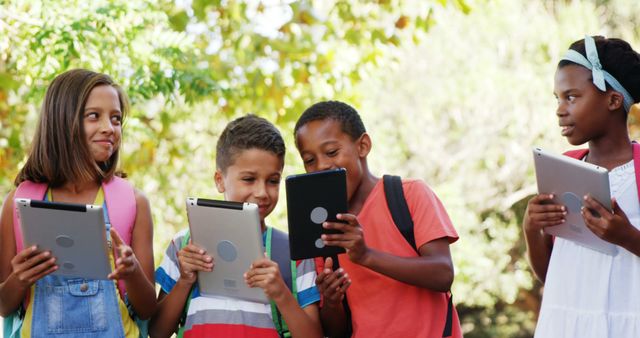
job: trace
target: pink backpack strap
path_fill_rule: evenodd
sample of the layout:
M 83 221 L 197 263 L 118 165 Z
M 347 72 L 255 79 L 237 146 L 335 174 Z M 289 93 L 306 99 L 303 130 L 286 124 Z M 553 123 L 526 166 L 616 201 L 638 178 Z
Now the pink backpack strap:
M 571 150 L 564 153 L 563 155 L 577 159 L 581 159 L 587 154 L 589 150 L 587 149 L 579 149 L 577 150 Z
M 29 181 L 23 181 L 17 188 L 13 198 L 24 198 L 36 200 L 43 200 L 48 186 L 46 183 L 36 183 Z M 19 216 L 15 202 L 13 202 L 13 223 L 14 235 L 16 247 L 16 254 L 23 250 L 23 242 Z
M 109 182 L 103 182 L 103 187 L 109 218 L 111 224 L 126 244 L 131 245 L 132 234 L 135 222 L 137 209 L 136 205 L 135 194 L 133 186 L 123 179 L 115 176 Z M 124 302 L 126 291 L 124 280 L 118 280 L 118 285 L 119 293 Z

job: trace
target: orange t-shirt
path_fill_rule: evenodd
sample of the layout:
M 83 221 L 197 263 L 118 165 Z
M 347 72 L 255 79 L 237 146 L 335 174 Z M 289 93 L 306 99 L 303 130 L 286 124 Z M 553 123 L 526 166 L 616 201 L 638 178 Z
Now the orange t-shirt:
M 351 277 L 352 284 L 347 291 L 347 297 L 352 313 L 353 337 L 442 337 L 446 319 L 447 299 L 445 294 L 410 285 L 393 279 L 351 262 L 346 254 L 341 254 L 339 258 L 340 264 Z M 419 180 L 403 180 L 404 193 L 414 224 L 414 232 L 417 247 L 436 239 L 447 238 L 451 244 L 459 238 L 441 202 L 425 183 Z M 402 257 L 416 257 L 416 253 L 399 231 L 395 225 L 387 205 L 383 184 L 381 179 L 371 192 L 358 215 L 358 219 L 363 229 L 367 246 L 380 251 Z M 454 308 L 452 337 L 462 337 L 457 314 Z

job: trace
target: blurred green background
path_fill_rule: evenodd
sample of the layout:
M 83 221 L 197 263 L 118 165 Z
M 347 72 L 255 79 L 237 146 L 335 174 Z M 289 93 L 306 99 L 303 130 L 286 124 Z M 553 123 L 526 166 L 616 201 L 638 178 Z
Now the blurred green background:
M 183 199 L 188 196 L 220 198 L 213 184 L 215 142 L 227 121 L 248 113 L 262 115 L 278 125 L 287 141 L 286 175 L 304 171 L 291 138 L 294 122 L 306 107 L 319 100 L 338 99 L 352 104 L 360 112 L 374 142 L 369 165 L 376 174 L 391 173 L 424 179 L 442 199 L 461 237 L 452 247 L 456 271 L 453 292 L 466 337 L 532 337 L 542 287 L 533 277 L 524 256 L 525 247 L 519 224 L 528 196 L 536 192 L 530 150 L 535 145 L 561 152 L 569 147 L 556 126 L 553 74 L 559 58 L 572 42 L 590 33 L 623 38 L 640 50 L 640 30 L 634 20 L 640 17 L 640 2 L 633 0 L 554 1 L 500 0 L 388 0 L 366 1 L 319 0 L 209 1 L 197 0 L 31 1 L 0 1 L 0 192 L 3 197 L 13 188 L 13 179 L 25 160 L 46 86 L 58 74 L 70 68 L 83 67 L 112 75 L 129 92 L 134 108 L 124 127 L 122 168 L 151 201 L 155 227 L 154 244 L 157 265 L 173 233 L 187 225 Z M 267 222 L 280 228 L 287 228 L 283 188 L 280 202 Z M 631 115 L 632 133 L 636 135 L 637 108 Z

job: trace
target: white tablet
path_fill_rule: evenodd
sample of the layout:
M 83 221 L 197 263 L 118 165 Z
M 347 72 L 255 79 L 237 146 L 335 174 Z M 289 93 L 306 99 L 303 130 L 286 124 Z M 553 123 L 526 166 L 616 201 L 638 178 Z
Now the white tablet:
M 601 239 L 588 229 L 580 212 L 583 205 L 583 197 L 589 194 L 611 211 L 611 200 L 608 171 L 607 169 L 576 159 L 567 156 L 549 153 L 539 148 L 534 148 L 533 153 L 537 183 L 539 194 L 554 194 L 554 202 L 565 206 L 567 210 L 566 222 L 560 225 L 545 228 L 546 233 L 573 241 L 588 248 L 612 255 L 617 253 L 617 246 Z
M 204 295 L 224 296 L 256 302 L 265 303 L 269 302 L 262 289 L 248 287 L 243 276 L 253 261 L 264 256 L 264 248 L 261 230 L 258 206 L 254 204 L 194 198 L 187 198 L 186 203 L 192 242 L 196 245 L 206 250 L 215 260 L 215 265 L 212 272 L 198 272 L 198 283 L 200 292 Z
M 98 205 L 90 205 L 53 202 L 16 198 L 15 203 L 18 209 L 18 214 L 23 237 L 24 247 L 37 245 L 39 250 L 49 250 L 57 260 L 58 269 L 51 274 L 55 275 L 91 279 L 107 279 L 108 274 L 112 272 L 108 257 L 108 247 L 106 237 L 106 230 L 102 207 Z

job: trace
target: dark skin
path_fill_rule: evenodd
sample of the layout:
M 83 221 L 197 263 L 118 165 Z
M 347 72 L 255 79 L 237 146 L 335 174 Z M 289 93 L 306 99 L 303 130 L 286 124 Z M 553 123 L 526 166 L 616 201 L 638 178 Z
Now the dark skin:
M 372 145 L 370 137 L 365 133 L 355 140 L 341 130 L 340 123 L 332 119 L 310 121 L 296 132 L 296 144 L 304 163 L 307 172 L 341 168 L 347 168 L 347 193 L 349 213 L 336 215 L 338 219 L 345 223 L 326 222 L 322 225 L 328 229 L 340 230 L 342 234 L 323 235 L 324 244 L 345 247 L 348 257 L 352 262 L 402 282 L 434 291 L 442 292 L 450 290 L 454 275 L 448 240 L 443 238 L 426 243 L 419 248 L 420 257 L 398 257 L 367 246 L 363 230 L 356 215 L 360 212 L 367 198 L 379 180 L 369 170 L 366 159 Z M 346 273 L 341 269 L 333 271 L 327 268 L 317 278 L 316 283 L 324 298 L 324 305 L 321 310 L 321 317 L 326 334 L 330 336 L 340 336 L 346 332 L 346 317 L 341 302 L 351 282 Z M 324 267 L 331 267 L 331 259 L 326 259 Z M 375 223 L 368 226 L 375 229 Z
M 623 95 L 610 89 L 605 92 L 598 90 L 592 82 L 591 71 L 578 65 L 569 65 L 556 70 L 554 93 L 558 100 L 557 114 L 562 133 L 572 145 L 580 145 L 588 142 L 589 150 L 586 161 L 611 170 L 633 159 L 632 145 L 627 127 L 626 114 L 623 107 Z M 540 194 L 535 196 L 529 201 L 523 222 L 523 226 L 529 259 L 538 280 L 545 281 L 553 244 L 551 236 L 543 232 L 545 227 L 558 225 L 565 222 L 566 206 L 550 203 L 553 196 Z M 590 196 L 584 196 L 585 201 L 582 214 L 586 224 L 598 237 L 624 248 L 640 257 L 640 232 L 632 225 L 616 201 L 612 198 L 612 211 L 608 211 L 605 207 Z M 595 211 L 602 216 L 597 218 Z

